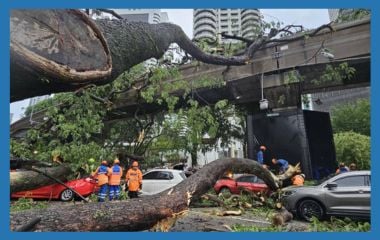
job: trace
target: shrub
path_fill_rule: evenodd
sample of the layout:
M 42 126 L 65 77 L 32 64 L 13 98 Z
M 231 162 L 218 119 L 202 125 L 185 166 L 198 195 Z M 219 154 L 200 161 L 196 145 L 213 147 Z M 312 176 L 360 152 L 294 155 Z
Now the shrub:
M 337 161 L 339 162 L 343 162 L 347 164 L 354 163 L 356 164 L 358 169 L 363 170 L 370 169 L 370 137 L 363 135 L 351 131 L 347 132 L 338 133 L 334 134 L 334 140 L 335 144 Z

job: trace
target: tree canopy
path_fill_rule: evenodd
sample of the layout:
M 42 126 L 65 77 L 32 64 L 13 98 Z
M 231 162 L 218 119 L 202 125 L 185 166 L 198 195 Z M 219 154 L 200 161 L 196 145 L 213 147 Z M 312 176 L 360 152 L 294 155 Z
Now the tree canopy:
M 336 106 L 332 111 L 331 116 L 332 120 L 333 132 L 338 133 L 352 131 L 363 135 L 370 136 L 370 103 L 369 99 L 360 99 L 355 102 Z
M 336 157 L 338 162 L 343 162 L 347 164 L 355 163 L 358 169 L 363 170 L 369 170 L 371 165 L 370 156 L 371 151 L 370 150 L 370 137 L 350 131 L 351 132 L 343 132 L 334 134 L 334 139 L 336 151 Z

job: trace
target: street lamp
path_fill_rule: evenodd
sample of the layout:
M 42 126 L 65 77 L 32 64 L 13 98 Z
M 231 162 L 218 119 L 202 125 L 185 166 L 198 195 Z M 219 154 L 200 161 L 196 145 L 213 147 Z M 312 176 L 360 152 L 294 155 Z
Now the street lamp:
M 262 72 L 261 77 L 261 101 L 260 99 L 259 104 L 260 110 L 267 110 L 269 106 L 269 104 L 268 100 L 264 98 L 263 89 L 263 79 L 264 75 Z

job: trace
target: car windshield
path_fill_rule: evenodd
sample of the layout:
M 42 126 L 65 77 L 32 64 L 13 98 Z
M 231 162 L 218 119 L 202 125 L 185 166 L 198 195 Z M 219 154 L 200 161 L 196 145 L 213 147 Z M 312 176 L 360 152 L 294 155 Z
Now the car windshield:
M 314 180 L 314 181 L 312 184 L 311 182 L 311 186 L 316 186 L 320 185 L 324 182 L 333 177 L 337 175 L 334 174 L 330 174 L 330 175 L 323 178 L 319 180 Z

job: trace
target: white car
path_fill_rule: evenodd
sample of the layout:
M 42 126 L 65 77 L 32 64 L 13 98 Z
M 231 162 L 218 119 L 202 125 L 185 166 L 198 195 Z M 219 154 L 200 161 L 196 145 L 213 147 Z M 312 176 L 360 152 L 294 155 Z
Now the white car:
M 174 186 L 183 181 L 186 177 L 183 171 L 170 169 L 153 169 L 143 175 L 143 182 L 142 186 L 141 195 L 152 195 L 161 192 L 170 188 Z

